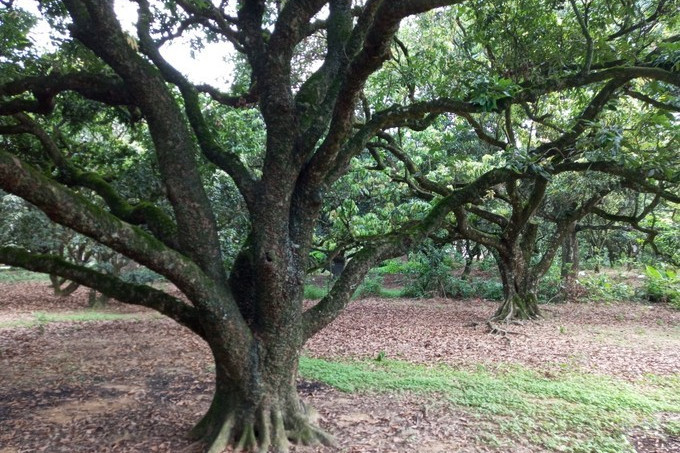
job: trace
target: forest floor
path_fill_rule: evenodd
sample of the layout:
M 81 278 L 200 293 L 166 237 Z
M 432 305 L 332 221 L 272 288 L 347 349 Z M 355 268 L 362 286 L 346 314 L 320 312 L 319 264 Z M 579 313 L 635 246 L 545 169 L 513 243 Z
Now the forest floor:
M 365 299 L 354 302 L 340 318 L 308 343 L 301 365 L 300 393 L 319 411 L 321 425 L 338 438 L 338 448 L 295 447 L 296 452 L 599 452 L 680 453 L 680 312 L 663 306 L 634 303 L 600 304 L 565 304 L 544 306 L 544 321 L 505 326 L 505 335 L 489 335 L 484 320 L 493 312 L 496 304 L 480 300 L 450 300 Z M 37 452 L 197 452 L 184 435 L 209 406 L 212 384 L 212 365 L 209 351 L 200 340 L 181 327 L 146 310 L 113 303 L 103 312 L 87 312 L 84 289 L 65 299 L 54 297 L 44 281 L 0 285 L 0 453 Z

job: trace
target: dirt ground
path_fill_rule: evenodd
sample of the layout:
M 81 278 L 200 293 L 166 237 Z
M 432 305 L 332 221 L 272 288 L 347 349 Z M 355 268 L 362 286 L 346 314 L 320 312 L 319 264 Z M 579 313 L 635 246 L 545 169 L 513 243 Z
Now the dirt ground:
M 211 397 L 212 367 L 209 351 L 200 340 L 170 320 L 160 319 L 149 312 L 133 307 L 112 305 L 110 311 L 139 314 L 138 319 L 79 323 L 48 323 L 26 327 L 8 327 L 13 323 L 33 317 L 32 313 L 77 310 L 86 306 L 86 292 L 80 291 L 68 299 L 53 297 L 44 282 L 0 286 L 0 453 L 37 452 L 198 452 L 183 436 L 207 408 Z M 341 317 L 307 344 L 307 355 L 328 358 L 375 357 L 380 353 L 390 358 L 423 363 L 441 362 L 465 368 L 483 365 L 520 364 L 549 374 L 562 367 L 633 380 L 646 373 L 665 375 L 680 372 L 680 313 L 659 305 L 621 304 L 565 304 L 546 307 L 543 322 L 507 326 L 508 335 L 489 335 L 482 321 L 492 313 L 496 305 L 485 301 L 454 301 L 442 299 L 421 301 L 372 299 L 354 302 Z M 300 380 L 300 393 L 320 412 L 321 424 L 338 438 L 340 449 L 296 448 L 296 452 L 498 452 L 480 442 L 476 423 L 444 402 L 425 396 L 406 394 L 346 394 L 319 383 Z M 647 432 L 632 440 L 639 453 L 680 453 L 680 439 L 658 438 Z

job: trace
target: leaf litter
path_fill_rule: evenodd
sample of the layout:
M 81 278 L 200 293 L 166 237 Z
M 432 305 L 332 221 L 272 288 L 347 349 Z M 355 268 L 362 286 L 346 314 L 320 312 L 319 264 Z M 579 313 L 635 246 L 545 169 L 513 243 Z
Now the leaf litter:
M 37 326 L 0 329 L 0 453 L 39 452 L 198 452 L 184 435 L 208 408 L 213 384 L 211 355 L 202 341 L 170 320 L 143 317 L 138 320 L 53 323 Z M 488 335 L 483 322 L 494 310 L 495 304 L 482 301 L 364 299 L 351 304 L 343 315 L 307 343 L 306 355 L 332 359 L 372 359 L 381 356 L 417 363 L 442 363 L 462 368 L 516 364 L 550 374 L 566 368 L 632 380 L 647 374 L 669 375 L 680 371 L 680 313 L 663 307 L 632 304 L 595 305 L 567 304 L 548 307 L 545 320 L 510 327 L 523 335 L 504 336 Z M 293 447 L 296 452 L 499 452 L 509 451 L 507 446 L 494 445 L 484 438 L 485 419 L 452 406 L 442 397 L 406 393 L 346 394 L 320 383 L 300 380 L 298 386 L 303 398 L 319 411 L 321 424 L 338 438 L 339 448 Z M 87 294 L 82 289 L 67 299 L 53 296 L 45 283 L 4 284 L 0 293 L 0 321 L 28 316 L 35 311 L 50 312 L 83 309 L 87 304 Z M 639 453 L 668 453 L 680 451 L 680 438 L 649 429 L 632 432 L 629 439 Z M 149 314 L 147 310 L 113 302 L 107 309 L 114 312 Z M 512 452 L 536 452 L 536 446 L 513 445 Z

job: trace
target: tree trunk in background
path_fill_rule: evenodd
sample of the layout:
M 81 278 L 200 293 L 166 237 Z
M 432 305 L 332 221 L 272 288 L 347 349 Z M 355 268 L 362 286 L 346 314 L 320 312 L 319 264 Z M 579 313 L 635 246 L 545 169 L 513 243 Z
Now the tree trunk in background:
M 66 297 L 70 295 L 77 290 L 80 286 L 79 284 L 56 275 L 50 275 L 50 285 L 53 289 L 54 295 L 61 297 Z
M 533 275 L 526 260 L 520 255 L 502 255 L 494 253 L 498 264 L 502 282 L 504 298 L 501 305 L 491 319 L 493 321 L 497 321 L 508 322 L 514 320 L 528 320 L 537 319 L 541 317 L 538 305 L 536 292 L 538 281 Z
M 465 240 L 466 244 L 464 248 L 465 256 L 465 265 L 460 277 L 461 280 L 467 280 L 471 272 L 474 259 L 478 256 L 480 252 L 480 248 L 479 244 L 470 245 L 470 241 L 466 241 Z
M 562 247 L 561 274 L 561 286 L 559 298 L 563 300 L 570 300 L 575 294 L 576 280 L 580 267 L 578 238 L 575 223 L 568 227 Z

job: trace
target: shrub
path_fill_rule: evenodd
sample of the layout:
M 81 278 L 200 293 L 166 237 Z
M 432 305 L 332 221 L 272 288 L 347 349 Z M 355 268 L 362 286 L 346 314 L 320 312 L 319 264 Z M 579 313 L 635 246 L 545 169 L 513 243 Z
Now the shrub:
M 326 288 L 321 287 L 311 284 L 307 284 L 304 288 L 304 298 L 312 300 L 320 299 L 326 296 L 327 292 Z
M 131 270 L 126 271 L 121 274 L 121 279 L 127 282 L 131 283 L 142 284 L 146 284 L 158 281 L 163 279 L 162 276 L 145 267 L 138 267 Z
M 539 280 L 537 297 L 542 301 L 551 301 L 557 296 L 558 296 L 562 289 L 562 285 L 561 270 L 559 264 L 553 264 L 545 275 Z
M 635 298 L 635 293 L 633 288 L 624 282 L 617 282 L 605 273 L 597 274 L 580 277 L 578 281 L 586 290 L 588 299 L 606 301 L 630 300 Z
M 404 289 L 404 296 L 411 297 L 454 296 L 457 292 L 457 285 L 460 280 L 453 276 L 453 261 L 445 249 L 436 247 L 432 245 L 422 246 L 422 249 L 410 256 L 409 263 L 406 267 L 405 272 L 409 282 Z
M 355 299 L 356 298 L 375 296 L 381 296 L 383 279 L 382 277 L 373 273 L 369 273 L 369 274 L 361 285 L 357 289 L 354 295 Z
M 644 288 L 645 293 L 644 296 L 647 300 L 654 302 L 668 302 L 676 308 L 680 309 L 680 276 L 672 269 L 660 270 L 647 264 L 645 271 L 646 277 L 646 282 Z

